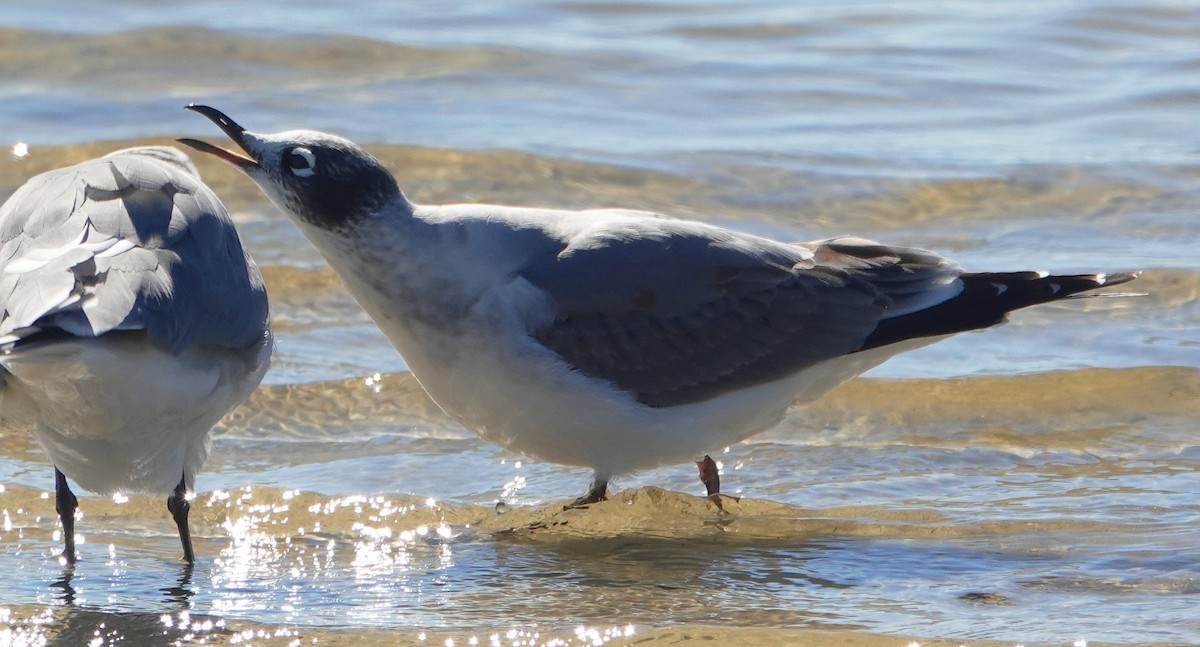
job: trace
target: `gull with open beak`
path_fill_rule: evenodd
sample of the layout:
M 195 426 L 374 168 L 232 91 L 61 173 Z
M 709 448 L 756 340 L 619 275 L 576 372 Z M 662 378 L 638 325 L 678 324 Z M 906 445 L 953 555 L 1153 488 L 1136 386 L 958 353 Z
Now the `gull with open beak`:
M 482 438 L 539 459 L 592 468 L 595 478 L 578 506 L 603 499 L 611 476 L 696 457 L 750 437 L 776 424 L 791 405 L 812 400 L 896 354 L 960 332 L 1002 323 L 1009 311 L 1132 280 L 1134 273 L 1053 276 L 1043 272 L 968 273 L 936 253 L 846 237 L 792 244 L 645 212 L 615 209 L 570 211 L 473 204 L 429 206 L 410 203 L 387 168 L 365 150 L 342 137 L 306 130 L 253 134 L 213 107 L 187 106 L 215 122 L 241 150 L 234 153 L 191 138 L 179 141 L 215 155 L 245 172 L 304 232 L 400 353 L 430 397 L 446 412 Z

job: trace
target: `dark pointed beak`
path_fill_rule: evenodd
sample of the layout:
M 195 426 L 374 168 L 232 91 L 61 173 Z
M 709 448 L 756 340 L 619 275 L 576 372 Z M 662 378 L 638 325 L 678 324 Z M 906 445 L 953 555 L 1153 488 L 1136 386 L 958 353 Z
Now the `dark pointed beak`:
M 196 104 L 189 104 L 186 108 L 204 116 L 216 124 L 240 148 L 247 154 L 232 151 L 221 148 L 203 141 L 189 138 L 181 138 L 177 141 L 202 152 L 211 154 L 244 171 L 251 167 L 259 166 L 257 161 L 253 157 L 246 144 L 245 129 L 219 110 L 208 106 Z

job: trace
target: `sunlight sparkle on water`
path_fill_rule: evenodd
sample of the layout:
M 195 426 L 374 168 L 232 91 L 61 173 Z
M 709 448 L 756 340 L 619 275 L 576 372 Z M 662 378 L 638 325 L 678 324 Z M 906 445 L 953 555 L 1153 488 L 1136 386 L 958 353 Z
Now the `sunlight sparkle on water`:
M 294 629 L 286 628 L 280 628 L 272 631 L 261 629 L 256 630 L 248 629 L 234 634 L 229 638 L 229 643 L 234 645 L 245 644 L 256 644 L 257 641 L 262 641 L 274 638 L 286 638 L 299 636 L 299 631 Z M 296 644 L 294 640 L 292 644 Z
M 62 621 L 53 608 L 47 608 L 27 617 L 16 616 L 10 608 L 0 608 L 0 645 L 16 647 L 40 647 L 61 639 L 57 625 Z M 193 619 L 186 609 L 176 615 L 164 614 L 158 618 L 163 628 L 164 641 L 174 644 L 208 644 L 212 632 L 223 632 L 226 625 L 223 619 Z M 119 626 L 100 621 L 90 632 L 90 640 L 83 644 L 96 647 L 127 643 L 129 638 Z M 247 630 L 233 635 L 230 639 L 230 644 L 253 643 L 269 639 L 294 637 L 299 641 L 299 631 L 293 628 L 280 628 L 271 630 Z M 300 644 L 294 641 L 290 644 Z
M 14 647 L 40 647 L 48 644 L 46 626 L 52 624 L 54 617 L 51 609 L 47 608 L 38 615 L 28 618 L 15 618 L 11 609 L 5 608 L 0 608 L 0 625 L 4 625 L 0 630 L 0 645 L 10 645 Z
M 501 495 L 502 498 L 511 499 L 515 498 L 518 493 L 527 486 L 527 482 L 526 477 L 518 475 L 504 485 Z
M 615 639 L 632 637 L 636 632 L 633 625 L 602 627 L 580 625 L 576 627 L 571 635 L 545 636 L 540 630 L 520 628 L 511 628 L 504 633 L 493 633 L 487 636 L 486 641 L 474 634 L 463 637 L 449 637 L 441 640 L 441 645 L 457 645 L 499 647 L 600 647 Z M 421 641 L 427 640 L 427 634 L 423 631 L 416 637 Z

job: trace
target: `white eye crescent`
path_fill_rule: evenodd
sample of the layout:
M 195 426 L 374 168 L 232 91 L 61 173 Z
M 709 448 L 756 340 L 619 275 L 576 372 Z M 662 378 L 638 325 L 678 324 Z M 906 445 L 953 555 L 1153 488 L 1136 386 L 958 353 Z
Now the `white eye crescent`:
M 309 177 L 315 174 L 315 166 L 316 162 L 315 157 L 311 150 L 303 147 L 294 147 L 285 155 L 285 163 L 288 168 L 295 176 L 303 178 Z

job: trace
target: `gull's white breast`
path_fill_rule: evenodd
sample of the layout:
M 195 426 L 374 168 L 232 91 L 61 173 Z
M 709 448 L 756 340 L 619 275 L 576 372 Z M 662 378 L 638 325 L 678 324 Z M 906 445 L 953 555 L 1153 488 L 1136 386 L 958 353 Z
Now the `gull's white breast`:
M 119 492 L 157 494 L 171 491 L 185 473 L 190 484 L 209 453 L 209 430 L 225 413 L 245 400 L 267 370 L 272 343 L 268 332 L 259 346 L 239 351 L 199 345 L 175 356 L 161 350 L 139 331 L 34 344 L 0 356 L 0 365 L 6 373 L 4 389 L 0 390 L 0 405 L 5 421 L 31 427 L 53 463 L 82 487 L 101 494 Z

